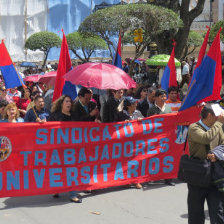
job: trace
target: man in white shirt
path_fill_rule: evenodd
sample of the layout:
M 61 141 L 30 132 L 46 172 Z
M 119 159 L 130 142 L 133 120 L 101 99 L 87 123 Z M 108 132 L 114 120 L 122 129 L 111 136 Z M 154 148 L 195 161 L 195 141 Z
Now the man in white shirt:
M 182 61 L 182 65 L 183 67 L 181 75 L 182 73 L 182 80 L 180 84 L 180 88 L 182 88 L 185 83 L 189 84 L 190 76 L 189 66 L 187 62 L 186 64 L 186 61 Z

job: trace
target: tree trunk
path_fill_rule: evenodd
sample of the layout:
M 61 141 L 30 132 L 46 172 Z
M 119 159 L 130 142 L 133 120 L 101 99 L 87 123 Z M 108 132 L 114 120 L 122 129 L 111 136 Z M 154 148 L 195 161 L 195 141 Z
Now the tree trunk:
M 46 64 L 47 59 L 50 49 L 46 49 L 48 50 L 44 51 L 44 55 L 45 55 L 44 61 L 42 67 L 43 70 Z
M 202 12 L 204 7 L 205 0 L 198 0 L 197 6 L 193 9 L 190 12 L 189 10 L 190 0 L 182 0 L 182 3 L 180 7 L 180 17 L 182 20 L 184 24 L 183 28 L 180 28 L 177 33 L 175 38 L 177 43 L 175 51 L 175 54 L 177 58 L 180 58 L 183 50 L 186 45 L 187 40 L 189 33 L 191 25 L 195 18 L 199 16 Z
M 205 1 L 206 0 L 198 0 L 198 2 L 195 8 L 190 11 L 189 12 L 190 0 L 182 0 L 181 6 L 179 3 L 179 0 L 161 0 L 159 1 L 155 1 L 154 5 L 161 6 L 171 9 L 176 12 L 180 14 L 180 18 L 181 18 L 184 24 L 182 28 L 180 28 L 175 36 L 173 36 L 173 32 L 172 30 L 168 31 L 164 31 L 164 33 L 159 35 L 160 36 L 156 36 L 154 41 L 157 43 L 159 53 L 163 53 L 170 54 L 172 49 L 172 39 L 175 39 L 177 44 L 176 43 L 175 54 L 177 58 L 180 58 L 184 49 L 185 48 L 190 29 L 191 25 L 195 18 L 199 16 L 202 12 L 204 7 Z M 147 1 L 150 2 L 149 0 Z

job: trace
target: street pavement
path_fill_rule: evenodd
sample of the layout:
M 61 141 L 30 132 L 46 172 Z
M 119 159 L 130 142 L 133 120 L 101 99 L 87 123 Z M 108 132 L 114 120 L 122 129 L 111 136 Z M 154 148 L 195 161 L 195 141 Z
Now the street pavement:
M 59 198 L 53 198 L 52 195 L 46 195 L 27 197 L 0 198 L 0 223 L 9 224 L 68 224 L 72 223 L 85 224 L 137 224 L 187 224 L 187 188 L 186 184 L 175 181 L 177 186 L 170 186 L 164 185 L 163 181 L 157 182 L 145 183 L 143 189 L 139 190 L 132 187 L 120 187 L 97 190 L 92 193 L 80 193 L 83 197 L 83 202 L 80 204 L 70 202 L 68 193 L 61 194 Z M 207 204 L 205 207 L 206 224 L 210 223 L 208 217 Z

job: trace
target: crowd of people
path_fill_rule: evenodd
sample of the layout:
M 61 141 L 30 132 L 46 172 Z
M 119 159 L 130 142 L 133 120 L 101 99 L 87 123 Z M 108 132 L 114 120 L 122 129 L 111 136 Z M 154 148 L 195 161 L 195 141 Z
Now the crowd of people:
M 119 90 L 97 90 L 83 87 L 79 89 L 78 95 L 74 102 L 69 95 L 63 95 L 52 103 L 54 89 L 46 84 L 40 83 L 28 83 L 26 88 L 20 87 L 18 88 L 6 89 L 2 81 L 0 85 L 0 122 L 41 122 L 39 123 L 54 121 L 81 121 L 85 122 L 90 121 L 100 123 L 107 123 L 123 121 L 138 120 L 158 114 L 177 113 L 181 105 L 181 96 L 179 90 L 185 83 L 189 84 L 195 62 L 190 66 L 186 60 L 182 62 L 182 80 L 179 87 L 173 86 L 169 87 L 167 92 L 156 85 L 148 85 L 138 84 L 137 89 Z M 207 151 L 208 144 L 211 151 L 216 145 L 224 144 L 222 127 L 224 123 L 224 115 L 215 116 L 214 112 L 211 107 L 208 105 L 203 108 L 201 115 L 201 120 L 196 124 L 189 125 L 189 146 L 191 155 L 200 159 L 208 158 L 212 161 L 216 160 L 213 154 Z M 188 201 L 189 223 L 193 224 L 200 223 L 204 223 L 204 201 L 207 199 L 211 219 L 216 223 L 224 223 L 224 220 L 221 209 L 223 209 L 218 190 L 211 187 L 202 189 L 188 184 Z M 83 202 L 77 191 L 70 191 L 70 201 L 77 203 Z M 175 185 L 172 179 L 165 179 L 164 183 L 171 186 Z M 142 189 L 142 184 L 138 183 L 134 185 L 138 189 Z M 124 64 L 124 71 L 128 72 L 128 65 Z M 59 194 L 55 194 L 54 197 L 59 197 Z

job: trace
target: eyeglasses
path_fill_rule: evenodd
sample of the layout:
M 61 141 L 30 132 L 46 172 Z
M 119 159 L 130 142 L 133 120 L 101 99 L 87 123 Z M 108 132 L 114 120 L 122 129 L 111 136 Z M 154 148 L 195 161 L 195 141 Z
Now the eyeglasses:
M 141 90 L 144 92 L 148 92 L 148 90 L 146 89 Z

